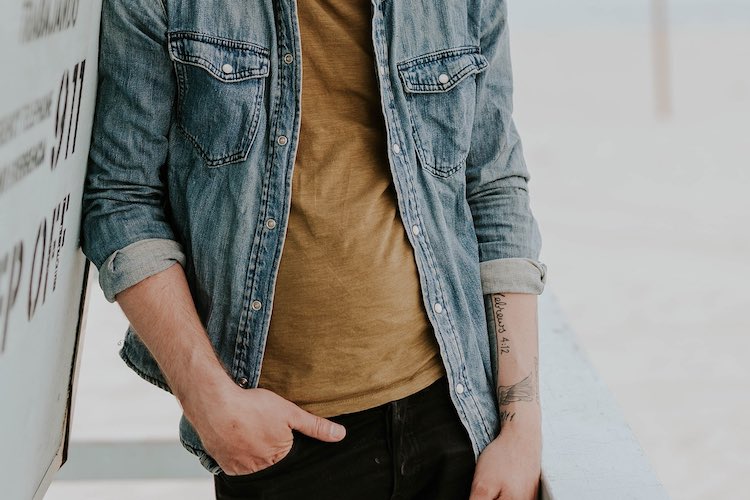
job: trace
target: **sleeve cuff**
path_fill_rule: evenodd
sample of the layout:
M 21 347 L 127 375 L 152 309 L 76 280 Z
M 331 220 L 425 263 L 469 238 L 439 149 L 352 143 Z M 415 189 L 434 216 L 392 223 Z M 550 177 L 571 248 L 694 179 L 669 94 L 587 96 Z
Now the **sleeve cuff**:
M 480 263 L 480 275 L 483 294 L 502 293 L 526 293 L 539 295 L 543 292 L 546 282 L 547 266 L 540 261 L 527 258 L 501 258 Z
M 174 240 L 159 238 L 148 238 L 133 242 L 121 249 L 115 251 L 107 258 L 99 269 L 99 282 L 105 297 L 110 302 L 115 302 L 116 294 L 150 276 L 166 269 L 178 261 L 184 268 L 186 264 L 185 255 L 180 244 Z

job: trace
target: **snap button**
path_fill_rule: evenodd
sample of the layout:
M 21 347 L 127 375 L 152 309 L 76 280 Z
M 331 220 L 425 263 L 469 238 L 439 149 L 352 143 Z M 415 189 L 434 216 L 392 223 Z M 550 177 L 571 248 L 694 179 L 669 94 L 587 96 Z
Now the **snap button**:
M 394 143 L 392 146 L 393 151 L 397 154 L 400 153 L 400 147 L 398 143 Z
M 227 63 L 225 63 L 221 68 L 224 73 L 230 73 L 233 71 L 233 67 L 231 64 Z
M 435 303 L 433 306 L 434 311 L 437 313 L 441 313 L 443 309 L 441 304 L 439 303 Z
M 456 393 L 461 394 L 465 391 L 464 387 L 462 384 L 458 383 L 455 387 Z
M 276 227 L 276 222 L 274 219 L 270 218 L 266 221 L 266 226 L 270 229 L 272 229 Z
M 237 380 L 238 385 L 244 388 L 245 387 L 247 387 L 248 383 L 249 382 L 247 378 L 243 377 L 242 377 Z
M 254 300 L 251 305 L 251 306 L 254 310 L 258 310 L 262 307 L 262 303 L 258 300 Z
M 292 54 L 290 53 L 288 53 L 284 55 L 283 59 L 285 63 L 289 64 L 293 62 L 294 58 Z
M 443 73 L 438 76 L 438 78 L 439 82 L 444 84 L 448 82 L 449 81 L 449 77 L 447 74 Z
M 414 235 L 418 235 L 420 232 L 420 230 L 418 226 L 417 225 L 413 225 L 412 228 L 412 232 Z
M 278 144 L 283 145 L 287 144 L 288 140 L 288 139 L 286 136 L 282 135 L 280 136 L 279 136 L 277 140 Z

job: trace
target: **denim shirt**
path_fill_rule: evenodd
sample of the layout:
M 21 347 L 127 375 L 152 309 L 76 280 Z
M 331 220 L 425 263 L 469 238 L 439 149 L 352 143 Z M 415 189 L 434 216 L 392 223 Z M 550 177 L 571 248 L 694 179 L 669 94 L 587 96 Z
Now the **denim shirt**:
M 98 269 L 100 284 L 108 301 L 114 302 L 116 293 L 178 262 L 183 266 L 199 316 L 224 368 L 242 388 L 257 387 L 272 309 L 275 282 L 287 228 L 293 167 L 299 137 L 302 68 L 300 38 L 294 0 L 104 0 L 101 21 L 97 100 L 83 203 L 81 247 Z M 424 303 L 438 342 L 455 408 L 471 439 L 476 457 L 499 432 L 496 343 L 488 294 L 496 292 L 543 293 L 546 267 L 539 259 L 542 237 L 529 205 L 529 176 L 512 116 L 512 84 L 505 0 L 433 0 L 426 2 L 371 0 L 375 67 L 387 136 L 388 158 L 402 220 L 415 255 Z M 164 390 L 172 392 L 157 363 L 129 325 L 119 356 L 140 376 Z M 181 442 L 213 474 L 222 470 L 203 447 L 196 431 L 183 415 L 178 428 Z

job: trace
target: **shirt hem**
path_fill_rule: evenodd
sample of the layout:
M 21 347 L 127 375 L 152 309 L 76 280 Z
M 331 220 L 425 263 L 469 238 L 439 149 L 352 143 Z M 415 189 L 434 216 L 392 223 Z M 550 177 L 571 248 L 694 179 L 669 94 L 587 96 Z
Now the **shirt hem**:
M 395 400 L 403 398 L 415 393 L 427 387 L 447 374 L 441 361 L 438 365 L 428 364 L 421 370 L 404 381 L 396 382 L 376 391 L 336 401 L 332 404 L 326 403 L 296 403 L 301 407 L 311 413 L 325 418 L 350 413 L 367 410 Z M 362 404 L 363 400 L 367 404 Z

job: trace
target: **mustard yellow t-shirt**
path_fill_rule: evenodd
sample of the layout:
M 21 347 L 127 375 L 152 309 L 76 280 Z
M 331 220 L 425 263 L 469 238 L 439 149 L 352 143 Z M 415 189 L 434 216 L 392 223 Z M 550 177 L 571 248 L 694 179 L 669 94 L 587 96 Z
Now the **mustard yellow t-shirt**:
M 370 0 L 301 0 L 296 3 L 301 34 L 302 74 L 301 134 L 294 167 L 290 218 L 274 292 L 270 329 L 262 363 L 259 386 L 271 390 L 311 412 L 324 417 L 362 410 L 407 396 L 431 384 L 445 372 L 435 335 L 425 310 L 414 254 L 401 221 L 387 155 L 386 138 L 372 44 Z

